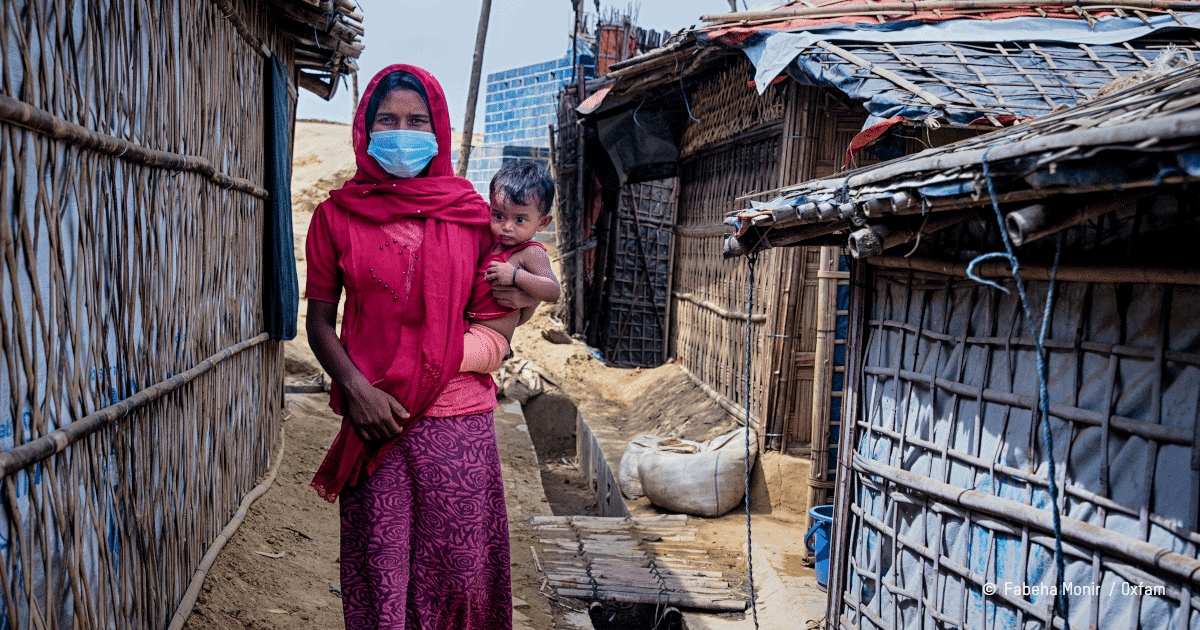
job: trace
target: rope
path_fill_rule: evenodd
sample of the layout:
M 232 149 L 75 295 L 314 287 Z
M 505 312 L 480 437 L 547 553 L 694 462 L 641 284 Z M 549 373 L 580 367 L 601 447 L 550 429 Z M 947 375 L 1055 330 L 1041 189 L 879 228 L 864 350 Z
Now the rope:
M 1050 424 L 1048 380 L 1044 343 L 1049 324 L 1054 296 L 1055 282 L 1061 254 L 1063 236 L 1061 232 L 1057 235 L 1055 255 L 1044 307 L 1040 332 L 1034 326 L 1033 313 L 1026 294 L 1024 282 L 1019 273 L 1019 262 L 1005 227 L 987 157 L 991 149 L 999 145 L 993 145 L 984 152 L 981 160 L 988 191 L 997 220 L 1005 251 L 984 254 L 971 261 L 967 268 L 967 275 L 977 282 L 995 287 L 1007 293 L 1007 289 L 975 275 L 974 268 L 977 263 L 989 258 L 1004 258 L 1009 261 L 1027 322 L 1034 337 L 1039 378 L 1039 408 L 1043 426 L 1044 447 L 1047 454 L 1049 490 L 1055 542 L 1055 564 L 1059 583 L 1054 602 L 1060 608 L 1065 630 L 1070 630 L 1069 613 L 1065 573 L 1065 559 L 1062 547 L 1062 533 L 1056 479 L 1053 436 Z
M 577 553 L 579 557 L 585 563 L 585 572 L 587 576 L 592 590 L 593 602 L 599 602 L 598 583 L 592 572 L 591 562 L 587 557 L 581 534 L 572 519 L 568 519 L 568 524 L 576 540 L 577 546 Z
M 759 624 L 756 605 L 752 558 L 753 554 L 750 503 L 750 483 L 751 465 L 749 445 L 750 441 L 751 343 L 752 313 L 755 279 L 755 270 L 758 253 L 752 250 L 746 255 L 749 274 L 747 305 L 746 313 L 745 366 L 744 374 L 745 382 L 745 405 L 746 415 L 744 427 L 745 445 L 745 501 L 747 540 L 747 560 L 750 591 L 750 601 L 755 630 L 759 630 Z

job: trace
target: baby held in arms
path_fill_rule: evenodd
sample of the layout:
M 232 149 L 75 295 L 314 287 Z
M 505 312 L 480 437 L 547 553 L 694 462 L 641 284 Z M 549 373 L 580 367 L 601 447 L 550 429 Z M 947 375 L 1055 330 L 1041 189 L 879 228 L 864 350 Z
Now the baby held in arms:
M 490 182 L 489 194 L 491 217 L 490 225 L 495 242 L 476 279 L 476 290 L 491 290 L 498 287 L 517 287 L 542 302 L 556 302 L 560 296 L 559 284 L 552 270 L 546 247 L 532 238 L 551 222 L 550 210 L 554 195 L 554 181 L 542 166 L 533 162 L 517 161 L 504 164 Z M 537 306 L 492 313 L 467 313 L 472 323 L 465 337 L 464 359 L 460 371 L 490 372 L 507 352 L 515 328 L 531 318 Z

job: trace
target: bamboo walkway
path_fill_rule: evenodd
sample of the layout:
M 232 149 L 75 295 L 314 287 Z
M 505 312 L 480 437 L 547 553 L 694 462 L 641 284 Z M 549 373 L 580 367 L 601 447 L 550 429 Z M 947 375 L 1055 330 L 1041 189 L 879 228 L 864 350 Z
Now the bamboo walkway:
M 696 545 L 695 527 L 690 525 L 686 515 L 665 515 L 652 517 L 562 517 L 536 516 L 529 519 L 539 537 L 539 556 L 549 585 L 561 596 L 587 600 L 672 606 L 724 612 L 746 610 L 747 601 L 739 586 L 730 584 L 718 565 L 710 561 L 710 552 Z

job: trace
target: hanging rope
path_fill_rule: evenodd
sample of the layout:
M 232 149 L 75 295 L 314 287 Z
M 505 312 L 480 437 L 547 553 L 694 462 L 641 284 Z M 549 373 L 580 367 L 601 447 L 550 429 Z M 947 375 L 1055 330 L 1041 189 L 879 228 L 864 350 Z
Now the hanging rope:
M 1062 547 L 1061 519 L 1059 511 L 1053 436 L 1050 423 L 1047 367 L 1045 357 L 1044 340 L 1048 330 L 1054 295 L 1056 277 L 1063 241 L 1062 233 L 1058 233 L 1054 261 L 1045 302 L 1040 331 L 1035 328 L 1032 310 L 1025 291 L 1025 284 L 1019 274 L 1019 263 L 1008 235 L 995 190 L 987 155 L 998 144 L 986 149 L 981 161 L 988 191 L 998 223 L 1001 236 L 1006 251 L 984 254 L 971 261 L 967 268 L 967 275 L 976 281 L 1009 292 L 1004 287 L 977 276 L 974 271 L 975 266 L 984 260 L 994 258 L 1004 258 L 1009 261 L 1027 322 L 1034 337 L 1039 379 L 1039 406 L 1043 429 L 1044 448 L 1047 454 L 1049 490 L 1055 541 L 1055 564 L 1059 583 L 1054 600 L 1061 613 L 1065 629 L 1070 630 L 1069 615 L 1069 605 L 1066 590 L 1065 559 Z
M 750 503 L 750 477 L 751 473 L 750 444 L 750 433 L 751 353 L 751 335 L 756 262 L 758 253 L 752 249 L 746 256 L 749 275 L 747 304 L 746 311 L 745 364 L 744 374 L 745 386 L 745 422 L 744 426 L 745 446 L 745 501 L 747 540 L 747 559 L 750 590 L 750 601 L 755 630 L 759 628 L 756 605 L 752 558 L 753 554 Z

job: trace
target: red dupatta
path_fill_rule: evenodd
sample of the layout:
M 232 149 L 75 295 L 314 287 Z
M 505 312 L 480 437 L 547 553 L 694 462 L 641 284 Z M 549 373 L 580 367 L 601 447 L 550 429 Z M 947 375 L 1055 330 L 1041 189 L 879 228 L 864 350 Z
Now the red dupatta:
M 395 385 L 387 389 L 411 415 L 403 424 L 401 436 L 423 415 L 461 364 L 466 323 L 464 319 L 472 278 L 447 277 L 462 267 L 461 257 L 478 253 L 477 227 L 489 224 L 488 206 L 468 180 L 454 176 L 450 164 L 451 142 L 448 108 L 440 84 L 423 69 L 398 63 L 381 70 L 367 86 L 356 113 L 352 135 L 358 170 L 355 176 L 323 202 L 383 225 L 403 217 L 426 217 L 421 255 L 417 271 L 426 281 L 421 284 L 425 299 L 412 301 L 423 309 L 406 315 L 394 324 L 420 337 L 419 356 L 392 361 L 386 376 Z M 425 87 L 439 150 L 431 162 L 427 176 L 404 179 L 393 177 L 368 155 L 367 105 L 381 78 L 395 71 L 405 71 L 417 77 Z M 332 503 L 345 487 L 353 486 L 375 471 L 400 436 L 385 442 L 363 443 L 348 420 L 344 418 L 341 429 L 311 484 L 321 496 Z M 331 393 L 331 406 L 341 414 L 341 397 L 335 386 Z M 450 289 L 446 285 L 465 281 L 461 291 Z M 477 261 L 472 259 L 470 273 Z

